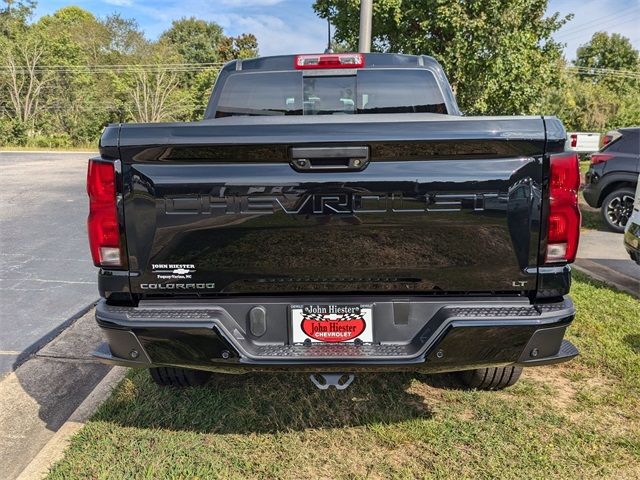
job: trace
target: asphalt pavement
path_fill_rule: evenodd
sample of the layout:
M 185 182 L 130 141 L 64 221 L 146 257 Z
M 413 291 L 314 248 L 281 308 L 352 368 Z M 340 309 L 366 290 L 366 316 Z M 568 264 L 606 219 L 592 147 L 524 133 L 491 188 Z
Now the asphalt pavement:
M 2 186 L 0 190 L 0 312 L 0 378 L 10 372 L 16 363 L 44 342 L 68 320 L 79 313 L 97 299 L 96 270 L 91 261 L 86 232 L 87 201 L 85 186 L 87 159 L 92 155 L 87 153 L 54 153 L 0 152 L 0 178 Z

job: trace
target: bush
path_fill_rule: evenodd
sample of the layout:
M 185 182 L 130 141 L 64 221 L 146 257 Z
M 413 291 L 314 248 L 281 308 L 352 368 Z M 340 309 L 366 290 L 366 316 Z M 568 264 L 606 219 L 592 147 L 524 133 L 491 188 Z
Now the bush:
M 69 135 L 65 133 L 57 133 L 59 134 L 41 135 L 37 135 L 31 138 L 27 142 L 29 146 L 41 148 L 68 148 L 74 146 L 74 143 Z
M 16 120 L 5 118 L 0 118 L 0 146 L 24 146 L 27 142 L 27 130 L 24 124 Z

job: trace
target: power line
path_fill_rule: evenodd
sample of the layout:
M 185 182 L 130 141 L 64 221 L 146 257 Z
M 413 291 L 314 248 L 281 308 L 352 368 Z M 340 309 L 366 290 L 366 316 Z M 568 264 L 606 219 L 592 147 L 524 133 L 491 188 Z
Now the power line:
M 103 73 L 107 72 L 118 73 L 165 72 L 178 73 L 190 73 L 208 70 L 222 66 L 224 63 L 173 63 L 171 64 L 137 64 L 133 65 L 119 64 L 87 65 L 43 65 L 31 68 L 22 65 L 14 67 L 0 66 L 0 71 L 10 71 L 21 74 L 29 74 L 33 72 L 40 73 L 47 73 L 51 72 L 56 74 L 69 73 Z M 631 70 L 600 68 L 568 65 L 563 68 L 581 73 L 596 75 L 609 75 L 636 78 L 640 77 L 640 72 Z
M 182 63 L 160 64 L 112 64 L 90 65 L 39 65 L 35 66 L 21 65 L 11 67 L 6 65 L 0 66 L 0 71 L 12 71 L 18 73 L 33 73 L 31 72 L 44 73 L 50 72 L 59 73 L 106 73 L 111 72 L 115 73 L 144 72 L 196 72 L 214 69 L 222 67 L 224 63 Z
M 615 69 L 605 68 L 594 67 L 578 66 L 569 65 L 564 68 L 575 69 L 583 69 L 592 71 L 596 71 L 604 73 L 616 73 L 623 74 L 640 75 L 640 71 L 628 70 Z
M 626 71 L 622 70 L 604 69 L 594 68 L 588 67 L 570 66 L 565 67 L 565 69 L 572 73 L 575 73 L 583 75 L 598 76 L 604 76 L 620 78 L 631 79 L 640 79 L 640 72 Z
M 593 30 L 594 27 L 585 28 L 584 31 L 575 32 L 561 39 L 561 41 L 566 41 L 573 40 L 582 36 L 585 31 Z M 631 22 L 638 22 L 638 18 L 632 17 L 614 24 L 617 26 L 624 25 Z M 609 27 L 613 24 L 606 23 L 601 25 L 601 27 Z
M 622 10 L 612 14 L 608 15 L 572 26 L 565 30 L 560 30 L 557 34 L 558 37 L 572 36 L 576 33 L 591 29 L 599 25 L 604 26 L 605 23 L 628 17 L 629 13 L 634 11 L 640 8 L 640 6 L 633 6 L 633 7 Z M 638 20 L 634 17 L 631 17 L 631 20 Z
M 224 62 L 204 62 L 192 63 L 180 62 L 178 63 L 136 64 L 135 63 L 129 64 L 108 64 L 86 65 L 67 65 L 63 64 L 51 65 L 39 65 L 39 67 L 46 68 L 52 68 L 91 67 L 95 66 L 97 67 L 101 66 L 110 67 L 130 67 L 137 66 L 144 67 L 167 66 L 221 66 L 225 64 Z
M 186 73 L 208 71 L 214 71 L 216 67 L 187 67 L 181 68 L 159 67 L 131 68 L 96 68 L 74 69 L 17 69 L 13 70 L 0 67 L 0 72 L 4 71 L 8 72 L 11 71 L 19 74 L 42 73 L 50 73 L 59 74 L 72 73 L 76 74 L 87 73 L 98 74 L 115 73 L 119 74 L 126 73 L 161 73 L 165 72 L 172 73 Z

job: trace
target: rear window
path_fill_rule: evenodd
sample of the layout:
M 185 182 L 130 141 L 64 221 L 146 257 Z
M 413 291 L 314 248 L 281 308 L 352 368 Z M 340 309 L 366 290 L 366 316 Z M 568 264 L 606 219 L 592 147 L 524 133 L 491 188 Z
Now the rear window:
M 216 112 L 216 117 L 259 115 L 337 115 L 363 113 L 409 113 L 420 112 L 446 114 L 447 110 L 441 91 L 433 74 L 427 70 L 397 69 L 393 70 L 371 69 L 358 71 L 356 75 L 311 75 L 303 76 L 303 72 L 270 72 L 234 74 L 228 77 L 223 87 Z
M 274 72 L 272 73 L 252 73 L 236 74 L 229 77 L 225 83 L 217 107 L 216 117 L 262 115 L 300 115 L 302 111 L 301 96 L 297 93 L 301 85 L 301 80 L 296 72 Z
M 604 146 L 601 151 L 606 151 L 612 153 L 617 152 L 621 153 L 636 154 L 640 154 L 640 129 L 638 130 L 624 130 L 621 132 L 621 136 Z

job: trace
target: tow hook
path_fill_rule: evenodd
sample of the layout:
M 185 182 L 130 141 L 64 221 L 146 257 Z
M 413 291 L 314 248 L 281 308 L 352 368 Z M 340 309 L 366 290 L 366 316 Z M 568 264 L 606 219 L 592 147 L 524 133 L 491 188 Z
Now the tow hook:
M 354 374 L 336 373 L 318 373 L 316 374 L 311 374 L 309 377 L 314 385 L 321 390 L 326 390 L 332 386 L 339 390 L 343 390 L 350 386 L 356 376 Z

